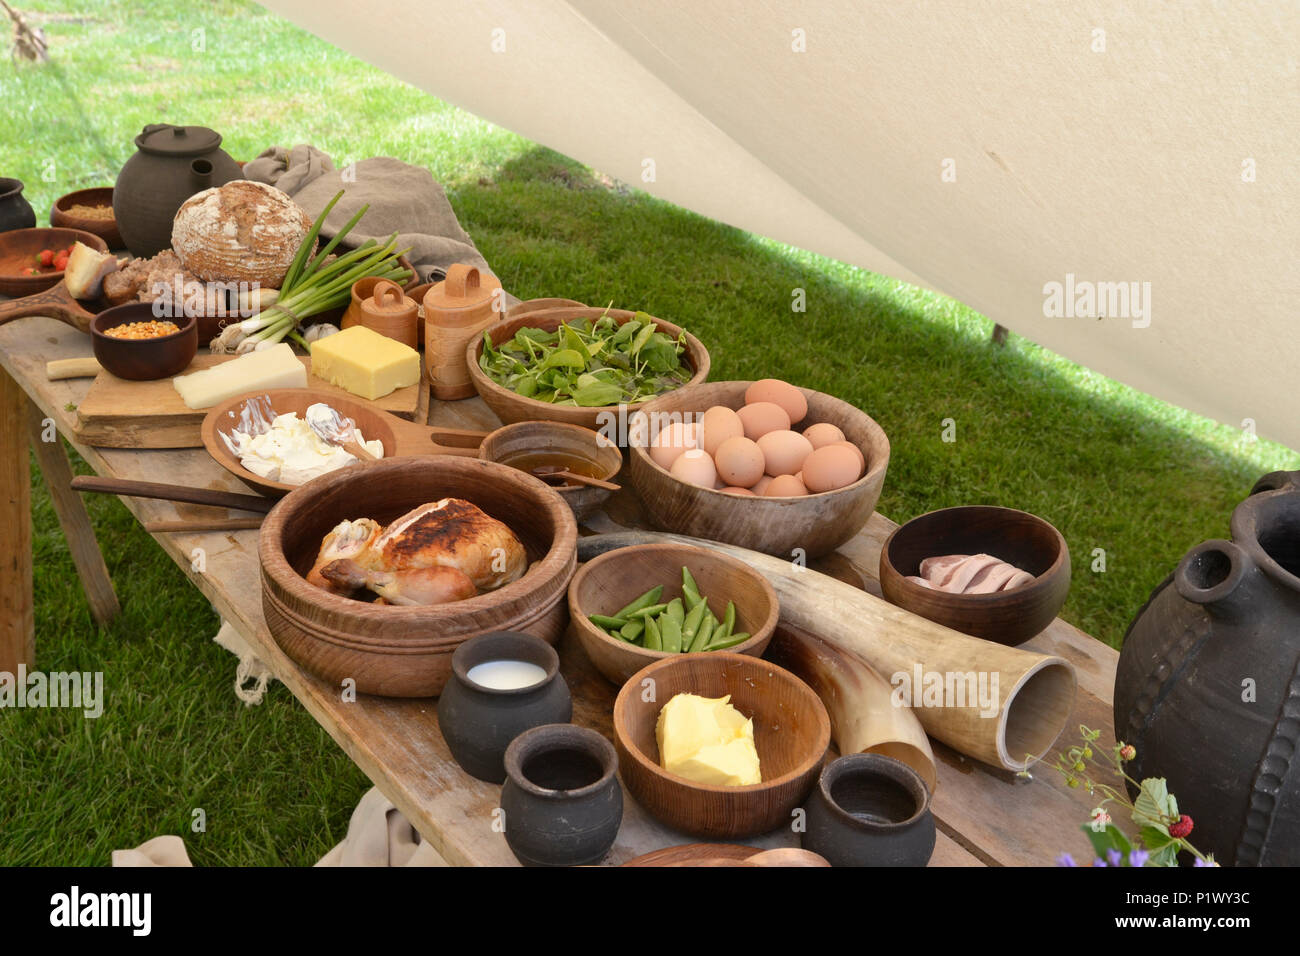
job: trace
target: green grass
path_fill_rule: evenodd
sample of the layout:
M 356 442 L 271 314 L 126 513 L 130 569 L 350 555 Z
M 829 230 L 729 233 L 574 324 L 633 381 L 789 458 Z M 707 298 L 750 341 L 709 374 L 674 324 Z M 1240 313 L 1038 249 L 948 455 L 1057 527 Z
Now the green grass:
M 1116 647 L 1131 615 L 1191 544 L 1226 534 L 1228 513 L 1265 471 L 1300 467 L 1300 455 L 1271 443 L 1242 443 L 1238 430 L 1191 415 L 1106 379 L 1013 335 L 1005 349 L 989 345 L 990 321 L 951 299 L 747 234 L 650 198 L 398 82 L 253 6 L 223 0 L 187 6 L 150 2 L 24 3 L 52 38 L 53 63 L 41 68 L 0 66 L 0 172 L 23 179 L 42 222 L 54 198 L 73 189 L 111 182 L 142 125 L 159 121 L 205 124 L 224 133 L 227 152 L 244 160 L 271 144 L 315 143 L 342 162 L 385 154 L 426 166 L 445 186 L 463 222 L 508 288 L 522 296 L 558 296 L 643 309 L 686 325 L 709 345 L 716 379 L 776 376 L 838 395 L 869 412 L 888 432 L 894 450 L 880 510 L 898 521 L 935 508 L 962 503 L 998 503 L 1041 513 L 1065 533 L 1074 556 L 1074 581 L 1063 616 Z M 125 611 L 106 632 L 93 626 L 47 496 L 34 473 L 38 660 L 40 670 L 104 670 L 110 703 L 96 722 L 57 710 L 0 712 L 0 863 L 106 863 L 110 851 L 165 832 L 181 834 L 197 864 L 311 863 L 341 836 L 367 781 L 281 686 L 259 708 L 245 709 L 231 694 L 234 659 L 211 642 L 217 618 L 116 499 L 87 499 Z M 790 312 L 795 287 L 807 290 L 807 313 Z M 189 830 L 194 808 L 206 810 L 207 832 Z M 940 440 L 945 418 L 955 419 L 957 442 Z M 1106 572 L 1091 571 L 1096 547 L 1106 550 Z M 206 52 L 191 51 L 195 29 L 205 30 Z

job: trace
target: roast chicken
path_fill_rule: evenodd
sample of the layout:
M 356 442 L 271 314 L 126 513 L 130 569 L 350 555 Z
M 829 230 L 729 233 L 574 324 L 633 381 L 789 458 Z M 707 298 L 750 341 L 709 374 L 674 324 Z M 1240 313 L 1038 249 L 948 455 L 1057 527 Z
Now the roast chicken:
M 400 517 L 381 531 L 370 519 L 342 522 L 326 537 L 308 580 L 345 595 L 365 587 L 393 605 L 430 605 L 459 600 L 500 587 L 521 577 L 528 566 L 524 546 L 507 526 L 464 499 L 448 498 L 422 505 Z
M 949 555 L 925 559 L 920 563 L 920 576 L 908 576 L 908 580 L 928 588 L 960 594 L 979 594 L 1013 590 L 1035 580 L 1033 575 L 987 554 L 971 555 Z

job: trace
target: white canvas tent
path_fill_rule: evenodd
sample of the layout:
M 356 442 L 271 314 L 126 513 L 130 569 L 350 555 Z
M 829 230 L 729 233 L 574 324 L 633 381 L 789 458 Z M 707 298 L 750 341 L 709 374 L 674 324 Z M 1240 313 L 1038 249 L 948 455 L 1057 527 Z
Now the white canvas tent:
M 1251 419 L 1260 434 L 1300 449 L 1298 318 L 1300 229 L 1300 5 L 1294 2 L 1184 3 L 1012 0 L 770 3 L 735 0 L 367 0 L 269 0 L 268 6 L 322 37 L 431 93 L 650 192 L 724 222 L 948 293 L 1029 338 L 1146 392 L 1236 426 Z

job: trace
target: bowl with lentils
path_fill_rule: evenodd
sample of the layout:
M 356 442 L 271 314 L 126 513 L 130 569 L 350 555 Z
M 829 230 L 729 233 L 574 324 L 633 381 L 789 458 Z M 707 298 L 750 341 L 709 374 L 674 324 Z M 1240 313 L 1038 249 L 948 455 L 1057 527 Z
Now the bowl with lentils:
M 158 317 L 154 313 L 154 303 L 134 302 L 108 309 L 96 316 L 90 325 L 94 354 L 102 367 L 117 377 L 132 380 L 153 380 L 177 375 L 190 365 L 197 353 L 198 341 L 197 317 L 191 316 Z

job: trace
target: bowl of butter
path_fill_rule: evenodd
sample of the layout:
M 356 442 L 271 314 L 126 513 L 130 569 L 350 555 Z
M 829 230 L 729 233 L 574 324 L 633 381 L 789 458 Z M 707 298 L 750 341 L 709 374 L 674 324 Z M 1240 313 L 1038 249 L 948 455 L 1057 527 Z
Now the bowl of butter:
M 830 722 L 825 708 L 813 690 L 789 671 L 756 657 L 724 652 L 667 657 L 642 669 L 625 683 L 614 702 L 613 729 L 623 782 L 638 802 L 659 820 L 678 830 L 709 839 L 731 839 L 755 836 L 790 824 L 791 814 L 812 788 L 830 742 Z

